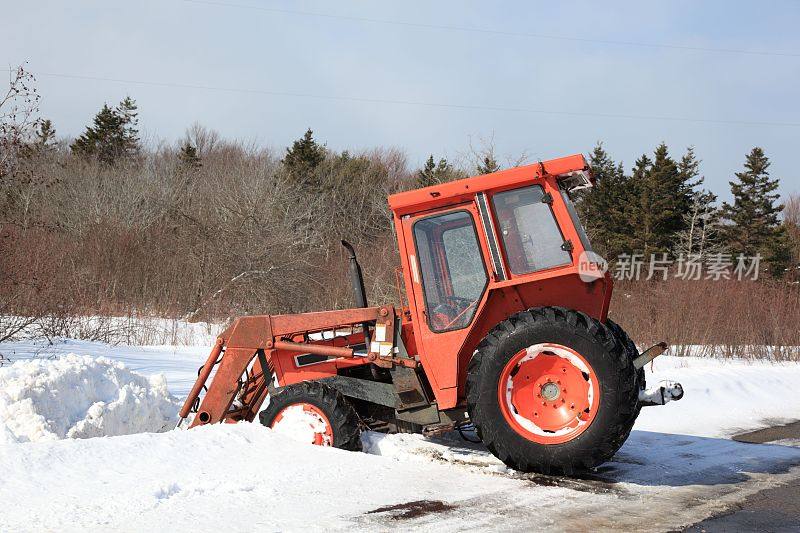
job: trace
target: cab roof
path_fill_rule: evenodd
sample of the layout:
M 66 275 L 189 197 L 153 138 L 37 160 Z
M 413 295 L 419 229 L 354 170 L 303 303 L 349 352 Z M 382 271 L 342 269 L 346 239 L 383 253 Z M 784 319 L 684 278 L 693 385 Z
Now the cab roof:
M 477 193 L 516 184 L 521 185 L 549 175 L 555 176 L 588 170 L 588 166 L 582 153 L 533 164 L 467 178 L 394 194 L 388 197 L 389 205 L 396 217 L 469 201 Z

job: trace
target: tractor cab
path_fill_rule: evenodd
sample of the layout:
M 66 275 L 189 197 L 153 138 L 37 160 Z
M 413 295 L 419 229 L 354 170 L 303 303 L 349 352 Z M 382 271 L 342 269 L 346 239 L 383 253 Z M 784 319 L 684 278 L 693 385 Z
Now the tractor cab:
M 595 275 L 587 285 L 579 275 L 579 259 L 591 248 L 570 196 L 572 191 L 591 186 L 592 182 L 584 156 L 577 155 L 396 194 L 389 197 L 397 232 L 410 312 L 413 316 L 415 341 L 423 364 L 436 368 L 434 389 L 441 404 L 453 407 L 465 391 L 457 386 L 478 343 L 495 324 L 517 312 L 539 305 L 561 305 L 582 311 L 600 320 L 605 320 L 611 291 L 611 277 Z M 440 357 L 457 352 L 459 357 Z

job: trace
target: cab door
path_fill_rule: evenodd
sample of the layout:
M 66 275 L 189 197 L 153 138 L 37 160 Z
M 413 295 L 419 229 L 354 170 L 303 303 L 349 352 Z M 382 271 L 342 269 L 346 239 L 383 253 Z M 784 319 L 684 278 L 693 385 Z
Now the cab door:
M 457 355 L 483 302 L 489 279 L 484 259 L 483 247 L 479 235 L 479 216 L 474 204 L 469 203 L 431 214 L 403 217 L 404 240 L 413 246 L 408 246 L 416 324 L 418 346 L 422 363 L 434 389 L 448 389 L 457 387 L 458 362 Z

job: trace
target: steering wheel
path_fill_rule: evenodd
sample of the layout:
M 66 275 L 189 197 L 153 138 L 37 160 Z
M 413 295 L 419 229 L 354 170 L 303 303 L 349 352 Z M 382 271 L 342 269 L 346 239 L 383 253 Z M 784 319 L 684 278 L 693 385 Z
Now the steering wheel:
M 479 300 L 471 300 L 467 298 L 452 296 L 446 296 L 444 302 L 436 306 L 432 311 L 439 330 L 448 329 L 458 322 L 473 306 L 477 304 Z

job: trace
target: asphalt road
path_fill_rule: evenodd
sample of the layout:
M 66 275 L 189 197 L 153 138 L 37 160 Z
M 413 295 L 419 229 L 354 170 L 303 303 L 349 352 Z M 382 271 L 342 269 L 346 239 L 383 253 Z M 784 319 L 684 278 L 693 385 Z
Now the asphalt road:
M 800 532 L 800 478 L 787 484 L 762 491 L 753 495 L 737 506 L 725 512 L 688 527 L 683 531 L 708 533 L 753 531 L 778 533 L 789 532 Z M 756 444 L 787 440 L 800 440 L 800 421 L 789 424 L 772 427 L 735 436 L 733 440 Z
M 737 507 L 724 514 L 709 518 L 684 530 L 690 532 L 705 532 L 709 533 L 754 531 L 763 532 L 800 532 L 800 480 L 796 480 L 788 484 L 763 491 L 750 497 Z

